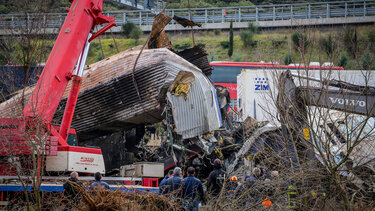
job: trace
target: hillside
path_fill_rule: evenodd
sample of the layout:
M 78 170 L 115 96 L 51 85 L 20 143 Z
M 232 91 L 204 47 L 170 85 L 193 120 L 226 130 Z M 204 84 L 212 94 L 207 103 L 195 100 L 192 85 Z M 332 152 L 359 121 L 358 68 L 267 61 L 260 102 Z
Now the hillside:
M 370 35 L 374 36 L 375 32 L 373 27 L 357 27 L 358 41 L 357 52 L 354 57 L 344 44 L 343 36 L 339 35 L 345 33 L 345 29 L 323 30 L 324 31 L 313 29 L 307 30 L 303 33 L 308 37 L 310 44 L 305 54 L 301 55 L 293 46 L 292 36 L 295 31 L 290 30 L 270 31 L 264 31 L 254 35 L 254 44 L 245 47 L 240 36 L 240 32 L 235 32 L 234 37 L 234 52 L 232 57 L 228 57 L 228 50 L 225 44 L 229 39 L 229 31 L 219 31 L 201 32 L 195 34 L 196 44 L 204 46 L 209 54 L 209 61 L 225 61 L 248 62 L 271 61 L 283 64 L 287 54 L 290 53 L 292 58 L 292 63 L 309 63 L 313 61 L 320 62 L 332 62 L 336 65 L 338 65 L 343 56 L 347 58 L 345 69 L 361 69 L 363 57 L 369 57 L 370 61 L 373 57 L 375 44 Z M 117 53 L 116 47 L 114 44 L 113 39 L 108 37 L 110 39 L 101 39 L 101 45 L 103 50 L 104 56 L 101 52 L 99 40 L 94 41 L 90 49 L 88 60 L 88 64 L 90 64 Z M 168 35 L 175 50 L 181 50 L 193 46 L 189 33 L 183 32 L 177 35 Z M 143 44 L 146 38 L 145 34 L 138 42 L 133 39 L 116 39 L 119 52 L 138 45 Z M 321 46 L 322 38 L 327 39 L 329 35 L 334 38 L 334 52 L 330 59 L 325 51 Z

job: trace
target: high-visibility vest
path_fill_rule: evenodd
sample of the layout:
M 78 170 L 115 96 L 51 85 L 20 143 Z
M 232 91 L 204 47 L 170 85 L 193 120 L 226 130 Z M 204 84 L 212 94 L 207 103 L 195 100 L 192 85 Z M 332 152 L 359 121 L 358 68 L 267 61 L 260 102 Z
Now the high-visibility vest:
M 295 208 L 296 204 L 296 197 L 297 195 L 295 187 L 292 185 L 290 185 L 289 184 L 287 193 L 288 197 L 288 208 Z
M 263 207 L 268 208 L 272 208 L 272 202 L 273 201 L 269 200 L 269 196 L 267 196 L 263 201 L 262 203 Z

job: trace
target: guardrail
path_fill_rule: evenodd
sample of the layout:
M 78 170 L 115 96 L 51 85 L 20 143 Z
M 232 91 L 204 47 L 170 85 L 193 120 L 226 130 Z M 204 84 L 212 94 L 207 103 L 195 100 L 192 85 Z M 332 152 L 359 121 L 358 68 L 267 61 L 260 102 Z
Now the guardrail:
M 191 8 L 192 20 L 198 23 L 222 23 L 231 21 L 236 22 L 289 20 L 292 19 L 315 19 L 345 17 L 375 16 L 375 0 L 364 0 L 360 1 L 351 1 L 329 2 L 309 3 L 269 5 L 234 7 L 216 8 Z M 33 28 L 37 27 L 58 28 L 62 25 L 67 13 L 50 13 L 41 15 L 29 14 L 25 15 L 15 14 L 0 15 L 0 27 L 6 27 L 13 28 L 24 27 Z M 154 17 L 159 11 L 141 10 L 136 11 L 113 11 L 103 12 L 108 16 L 115 16 L 117 25 L 121 25 L 127 22 L 132 22 L 138 25 L 151 25 Z M 165 11 L 171 18 L 175 15 L 180 17 L 189 18 L 189 13 L 188 9 L 169 9 Z M 173 20 L 170 24 L 176 24 Z

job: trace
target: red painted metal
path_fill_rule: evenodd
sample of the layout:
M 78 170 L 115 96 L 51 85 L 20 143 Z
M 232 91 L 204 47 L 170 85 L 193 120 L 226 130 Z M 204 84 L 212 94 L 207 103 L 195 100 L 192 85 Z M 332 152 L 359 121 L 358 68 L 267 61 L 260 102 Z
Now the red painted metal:
M 143 178 L 142 182 L 142 186 L 149 187 L 158 187 L 159 185 L 158 180 L 160 179 L 156 178 Z
M 220 85 L 225 87 L 229 89 L 230 99 L 237 99 L 237 83 L 213 83 L 216 85 Z
M 49 57 L 42 73 L 38 81 L 27 105 L 24 110 L 24 116 L 31 117 L 36 117 L 44 120 L 48 123 L 50 123 L 54 115 L 63 94 L 68 83 L 68 78 L 64 77 L 71 74 L 84 47 L 88 36 L 91 30 L 93 30 L 96 25 L 106 23 L 110 23 L 114 22 L 113 16 L 109 18 L 101 15 L 103 0 L 74 0 L 59 34 L 55 44 Z
M 91 148 L 85 147 L 71 146 L 67 145 L 69 146 L 58 146 L 58 151 L 65 151 L 76 152 L 83 153 L 98 154 L 102 154 L 102 152 L 100 148 Z
M 74 113 L 75 108 L 78 98 L 80 88 L 82 79 L 79 76 L 73 75 L 72 85 L 71 88 L 66 105 L 64 114 L 61 126 L 59 131 L 62 138 L 66 139 L 71 125 Z

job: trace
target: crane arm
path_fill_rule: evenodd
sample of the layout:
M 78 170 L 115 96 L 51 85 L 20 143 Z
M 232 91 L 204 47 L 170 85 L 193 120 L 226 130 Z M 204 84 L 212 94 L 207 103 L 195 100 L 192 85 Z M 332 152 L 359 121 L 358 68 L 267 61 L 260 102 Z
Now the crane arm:
M 299 93 L 306 104 L 306 106 L 314 106 L 321 107 L 352 113 L 373 117 L 375 117 L 375 95 L 343 90 L 332 90 L 319 88 L 303 87 L 298 87 L 296 91 Z
M 115 25 L 113 17 L 107 17 L 102 15 L 102 10 L 103 0 L 73 0 L 71 7 L 48 59 L 43 71 L 27 104 L 24 109 L 24 117 L 28 117 L 41 119 L 45 121 L 45 123 L 50 123 L 53 117 L 68 83 L 71 78 L 73 70 L 81 53 L 83 50 L 90 32 L 93 30 L 95 26 L 100 24 L 109 23 L 104 29 L 99 31 L 93 35 L 90 41 L 111 27 Z
M 283 126 L 288 125 L 291 132 L 299 137 L 303 135 L 305 140 L 309 139 L 307 120 L 308 114 L 306 107 L 311 106 L 321 107 L 331 109 L 373 117 L 375 117 L 375 87 L 367 86 L 360 86 L 337 80 L 322 80 L 309 77 L 292 75 L 289 69 L 281 74 L 278 86 L 279 93 L 277 99 L 277 107 L 281 122 Z M 301 86 L 297 87 L 292 77 L 297 77 L 322 83 L 327 86 L 324 88 Z M 341 88 L 335 90 L 327 88 L 326 87 L 332 87 Z M 300 133 L 302 127 L 304 134 Z

